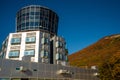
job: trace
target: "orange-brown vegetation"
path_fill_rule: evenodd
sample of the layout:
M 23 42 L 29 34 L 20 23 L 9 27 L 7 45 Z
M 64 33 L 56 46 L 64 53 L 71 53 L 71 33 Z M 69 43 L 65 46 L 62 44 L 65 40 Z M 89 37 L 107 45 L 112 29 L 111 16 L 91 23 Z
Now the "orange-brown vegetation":
M 84 49 L 70 55 L 69 56 L 69 61 L 71 66 L 82 67 L 87 67 L 85 66 L 89 67 L 95 65 L 97 66 L 101 64 L 102 62 L 108 60 L 106 59 L 110 59 L 114 54 L 114 56 L 119 54 L 115 54 L 117 53 L 120 53 L 120 36 L 118 33 L 117 35 L 113 35 L 105 37 L 101 39 L 97 42 L 91 45 Z
M 111 58 L 107 60 L 102 63 L 101 64 L 100 66 L 99 64 L 99 75 L 100 73 L 99 78 L 102 80 L 119 80 L 120 78 L 120 52 L 115 53 L 117 54 L 113 54 L 113 56 L 111 56 Z

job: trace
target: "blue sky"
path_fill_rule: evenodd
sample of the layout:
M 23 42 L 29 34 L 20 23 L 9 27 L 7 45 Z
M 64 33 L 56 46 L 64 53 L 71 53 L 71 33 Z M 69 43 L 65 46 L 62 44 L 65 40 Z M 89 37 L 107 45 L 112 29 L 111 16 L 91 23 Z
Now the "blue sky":
M 67 47 L 69 51 L 69 54 L 76 52 L 94 43 L 101 38 L 108 35 L 115 34 L 120 34 L 120 0 L 1 0 L 0 5 L 0 44 L 2 44 L 2 42 L 10 32 L 15 32 L 15 20 L 16 12 L 21 8 L 28 5 L 40 5 L 48 7 L 53 10 L 58 14 L 59 18 L 59 26 L 58 35 L 63 36 L 65 39 L 67 43 Z

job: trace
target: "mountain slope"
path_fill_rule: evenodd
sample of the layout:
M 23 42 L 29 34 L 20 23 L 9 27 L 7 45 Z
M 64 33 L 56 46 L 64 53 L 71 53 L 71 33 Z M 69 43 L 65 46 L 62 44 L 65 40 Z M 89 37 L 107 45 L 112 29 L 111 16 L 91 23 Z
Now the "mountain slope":
M 110 58 L 112 55 L 117 53 L 120 52 L 120 34 L 116 34 L 118 35 L 113 35 L 105 37 L 101 39 L 97 42 L 91 45 L 84 49 L 77 52 L 73 54 L 69 55 L 69 61 L 71 66 L 83 67 L 87 67 L 85 66 L 89 67 L 94 65 L 98 65 L 97 66 L 103 61 Z

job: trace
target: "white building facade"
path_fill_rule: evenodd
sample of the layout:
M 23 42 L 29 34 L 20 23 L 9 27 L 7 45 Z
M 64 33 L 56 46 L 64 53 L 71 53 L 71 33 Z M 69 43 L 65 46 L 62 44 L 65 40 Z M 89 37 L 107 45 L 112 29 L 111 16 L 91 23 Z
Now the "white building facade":
M 1 55 L 5 55 L 3 57 L 7 59 L 18 60 L 29 61 L 34 62 L 38 62 L 52 64 L 57 64 L 66 65 L 67 63 L 67 58 L 68 54 L 66 52 L 65 44 L 66 44 L 64 39 L 61 37 L 55 36 L 51 38 L 49 33 L 47 33 L 40 31 L 30 31 L 26 32 L 22 32 L 14 33 L 10 33 L 6 40 L 7 41 L 4 41 L 3 45 L 6 45 L 6 47 L 3 46 L 2 50 Z

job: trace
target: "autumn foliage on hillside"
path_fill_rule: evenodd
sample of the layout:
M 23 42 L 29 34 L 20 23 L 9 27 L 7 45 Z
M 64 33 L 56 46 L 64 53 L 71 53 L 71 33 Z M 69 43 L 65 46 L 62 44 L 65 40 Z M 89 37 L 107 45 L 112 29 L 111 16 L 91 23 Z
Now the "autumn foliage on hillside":
M 102 80 L 120 80 L 120 52 L 115 53 L 117 54 L 112 54 L 114 55 L 110 57 L 112 58 L 108 59 L 102 63 L 99 67 L 99 75 L 100 73 L 99 78 Z
M 84 49 L 70 55 L 69 56 L 69 61 L 71 66 L 82 67 L 89 67 L 94 65 L 98 66 L 99 65 L 108 59 L 112 58 L 110 57 L 114 55 L 114 56 L 118 54 L 115 53 L 120 53 L 120 35 L 111 35 L 113 36 L 108 36 L 101 39 L 97 42 L 96 43 L 91 45 Z

